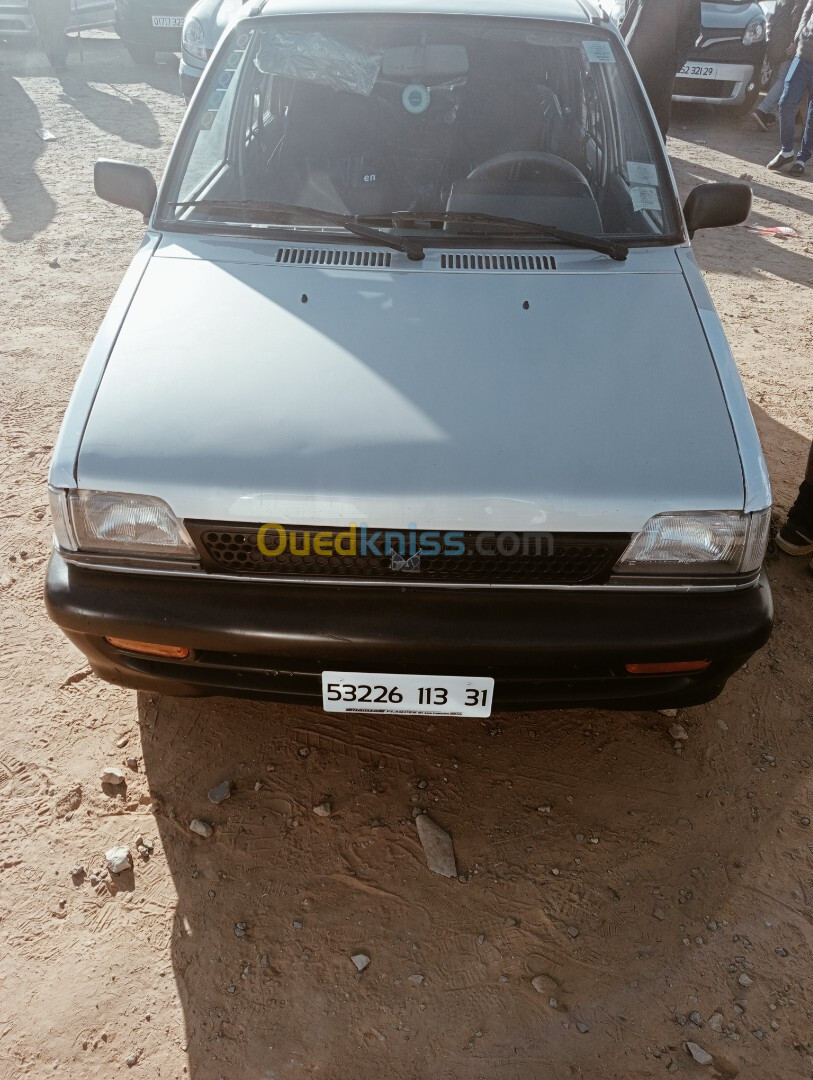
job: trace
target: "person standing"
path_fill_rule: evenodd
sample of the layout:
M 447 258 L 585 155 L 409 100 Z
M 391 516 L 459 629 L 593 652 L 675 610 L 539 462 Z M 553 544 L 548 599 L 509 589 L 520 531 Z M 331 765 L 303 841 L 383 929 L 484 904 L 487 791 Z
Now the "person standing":
M 662 136 L 666 137 L 670 121 L 675 78 L 701 33 L 701 0 L 629 0 L 620 28 L 637 68 L 656 117 Z
M 813 554 L 813 443 L 811 443 L 805 476 L 800 486 L 799 493 L 792 507 L 790 508 L 786 522 L 780 530 L 776 539 L 777 546 L 787 554 L 801 556 Z
M 31 10 L 34 17 L 44 50 L 53 67 L 59 70 L 66 68 L 68 45 L 66 34 L 66 28 L 70 17 L 72 0 L 29 0 Z
M 774 77 L 772 84 L 762 101 L 753 112 L 752 116 L 761 130 L 765 131 L 777 121 L 780 101 L 792 56 L 795 51 L 794 39 L 802 18 L 806 0 L 777 0 L 774 12 L 769 16 L 767 24 L 767 60 Z
M 790 64 L 779 105 L 779 122 L 781 146 L 779 152 L 768 164 L 768 168 L 775 171 L 790 165 L 789 174 L 799 176 L 804 174 L 806 162 L 813 156 L 813 0 L 807 0 L 795 38 L 795 55 Z M 795 119 L 797 110 L 806 92 L 809 96 L 807 117 L 801 144 L 798 153 L 794 155 Z

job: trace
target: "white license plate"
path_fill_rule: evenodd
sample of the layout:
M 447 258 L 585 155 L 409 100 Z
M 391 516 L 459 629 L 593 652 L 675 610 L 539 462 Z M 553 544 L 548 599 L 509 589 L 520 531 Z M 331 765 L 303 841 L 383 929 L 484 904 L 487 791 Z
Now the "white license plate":
M 182 28 L 184 21 L 184 16 L 161 16 L 153 15 L 151 20 L 153 28 Z
M 678 77 L 689 78 L 698 78 L 714 80 L 717 79 L 717 67 L 713 65 L 708 65 L 692 63 L 686 63 L 678 73 Z
M 491 716 L 494 682 L 493 678 L 477 678 L 328 671 L 322 671 L 323 709 L 332 712 L 359 712 L 486 717 Z

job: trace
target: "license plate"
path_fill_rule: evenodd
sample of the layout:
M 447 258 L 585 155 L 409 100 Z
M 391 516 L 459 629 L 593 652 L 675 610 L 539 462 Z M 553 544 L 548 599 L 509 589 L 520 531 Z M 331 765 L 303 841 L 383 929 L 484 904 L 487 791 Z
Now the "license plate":
M 491 716 L 494 682 L 493 678 L 477 678 L 328 671 L 322 671 L 323 709 L 330 712 L 360 712 L 485 717 Z
M 151 20 L 153 28 L 182 28 L 184 21 L 184 16 L 163 16 L 153 15 Z
M 678 73 L 678 77 L 698 78 L 715 80 L 717 77 L 717 67 L 713 65 L 706 65 L 691 63 L 686 63 Z

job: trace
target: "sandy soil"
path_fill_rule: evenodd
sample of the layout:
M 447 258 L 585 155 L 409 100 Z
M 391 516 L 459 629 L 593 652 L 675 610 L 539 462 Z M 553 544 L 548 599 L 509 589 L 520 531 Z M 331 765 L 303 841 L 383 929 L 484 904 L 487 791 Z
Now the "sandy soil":
M 102 154 L 162 168 L 182 111 L 173 64 L 136 68 L 113 39 L 99 38 L 57 79 L 40 56 L 7 49 L 0 54 L 0 308 L 2 451 L 0 767 L 0 1077 L 98 1077 L 129 1073 L 153 1077 L 367 1080 L 385 1073 L 406 1080 L 649 1078 L 677 1074 L 788 1080 L 813 1076 L 813 862 L 813 686 L 813 579 L 803 563 L 771 556 L 778 621 L 773 639 L 714 703 L 679 716 L 690 737 L 678 754 L 661 715 L 584 712 L 499 716 L 487 723 L 369 718 L 351 725 L 318 711 L 232 701 L 152 700 L 99 683 L 45 616 L 40 593 L 49 543 L 45 479 L 50 452 L 76 372 L 142 231 L 136 217 L 93 198 L 91 163 Z M 700 111 L 678 114 L 670 146 L 684 191 L 698 180 L 747 177 L 754 183 L 755 222 L 793 225 L 800 237 L 780 242 L 735 228 L 698 237 L 697 250 L 735 350 L 765 443 L 780 513 L 790 503 L 811 434 L 812 186 L 764 170 L 774 142 L 743 123 Z M 453 836 L 461 882 L 427 872 L 413 822 L 412 809 L 423 807 Z M 109 846 L 140 835 L 155 846 L 128 874 L 91 884 Z M 101 790 L 99 772 L 108 765 L 125 768 L 125 788 Z M 230 800 L 213 807 L 206 790 L 226 778 L 234 785 Z M 713 1054 L 714 1066 L 703 1069 L 686 1054 L 687 1039 Z M 209 841 L 190 834 L 186 824 L 197 815 L 216 825 Z M 327 819 L 311 810 L 328 795 L 335 812 Z M 372 959 L 360 975 L 349 958 L 360 951 Z M 76 862 L 88 870 L 82 881 L 70 878 Z M 57 137 L 46 144 L 35 133 L 43 126 Z

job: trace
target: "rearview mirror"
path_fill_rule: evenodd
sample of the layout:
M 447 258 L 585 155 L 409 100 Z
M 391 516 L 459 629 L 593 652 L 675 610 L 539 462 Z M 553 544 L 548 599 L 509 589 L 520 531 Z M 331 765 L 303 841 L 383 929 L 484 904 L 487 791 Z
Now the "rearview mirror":
M 97 196 L 111 203 L 141 212 L 146 220 L 151 214 L 157 195 L 156 182 L 150 171 L 144 167 L 120 161 L 101 159 L 94 163 L 94 186 Z
M 698 229 L 731 226 L 743 223 L 751 210 L 752 194 L 749 185 L 738 183 L 709 183 L 700 185 L 691 191 L 684 206 L 684 214 L 690 239 Z

